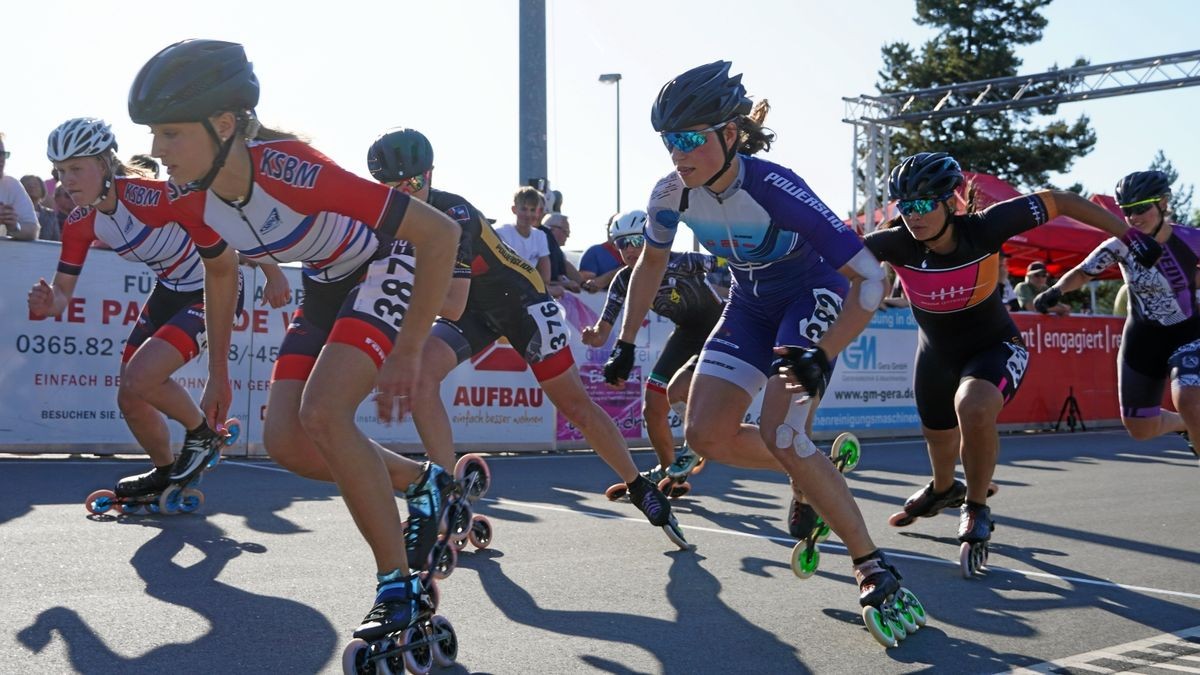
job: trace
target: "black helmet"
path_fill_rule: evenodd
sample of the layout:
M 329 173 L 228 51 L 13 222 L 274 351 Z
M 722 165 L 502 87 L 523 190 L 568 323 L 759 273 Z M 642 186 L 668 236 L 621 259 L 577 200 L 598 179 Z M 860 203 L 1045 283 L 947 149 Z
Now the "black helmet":
M 941 152 L 930 153 L 924 152 L 905 158 L 891 171 L 888 184 L 889 198 L 893 200 L 922 199 L 934 198 L 940 201 L 947 199 L 964 181 L 961 168 L 957 161 L 947 153 Z
M 390 130 L 376 139 L 369 148 L 367 158 L 368 168 L 373 177 L 381 182 L 390 183 L 421 174 L 433 167 L 433 149 L 427 138 L 417 130 L 400 127 Z
M 695 125 L 712 126 L 749 113 L 753 103 L 746 97 L 745 88 L 741 83 L 741 74 L 732 77 L 728 74 L 732 63 L 725 61 L 717 61 L 712 63 L 694 68 L 676 77 L 661 88 L 652 110 L 651 121 L 654 129 L 659 132 L 682 130 Z
M 1118 204 L 1123 206 L 1171 194 L 1170 186 L 1171 182 L 1166 173 L 1156 170 L 1149 171 L 1133 172 L 1118 181 L 1115 187 L 1115 197 Z
M 259 99 L 259 84 L 241 44 L 214 40 L 193 39 L 181 41 L 162 50 L 148 61 L 139 72 L 130 90 L 128 104 L 130 117 L 136 124 L 158 124 L 184 122 L 199 122 L 220 111 L 249 111 L 255 108 Z

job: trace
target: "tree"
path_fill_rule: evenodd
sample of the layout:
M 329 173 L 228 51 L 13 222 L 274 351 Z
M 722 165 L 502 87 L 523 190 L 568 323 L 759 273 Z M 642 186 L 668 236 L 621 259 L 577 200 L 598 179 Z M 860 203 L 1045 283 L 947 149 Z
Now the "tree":
M 940 32 L 920 48 L 919 54 L 906 42 L 889 43 L 882 48 L 884 65 L 877 88 L 884 94 L 1015 75 L 1023 61 L 1015 55 L 1014 46 L 1038 42 L 1048 21 L 1038 12 L 1052 0 L 916 0 L 917 24 L 940 28 Z M 1037 127 L 1033 117 L 1055 115 L 1057 105 L 1039 107 L 910 124 L 892 134 L 892 145 L 897 158 L 923 151 L 950 151 L 966 169 L 995 175 L 1019 186 L 1034 189 L 1046 186 L 1050 174 L 1069 170 L 1074 160 L 1090 153 L 1097 139 L 1085 114 L 1072 123 L 1056 119 Z M 1062 85 L 1050 83 L 1034 87 L 1028 94 L 1053 92 Z M 931 109 L 935 102 L 916 104 L 911 110 Z M 1088 64 L 1086 60 L 1078 59 L 1071 67 Z
M 1193 220 L 1196 215 L 1191 210 L 1191 204 L 1195 186 L 1191 185 L 1176 184 L 1179 176 L 1171 161 L 1167 159 L 1163 150 L 1159 148 L 1148 169 L 1163 171 L 1168 177 L 1172 185 L 1172 193 L 1169 203 L 1175 222 L 1186 225 L 1194 225 L 1197 221 Z

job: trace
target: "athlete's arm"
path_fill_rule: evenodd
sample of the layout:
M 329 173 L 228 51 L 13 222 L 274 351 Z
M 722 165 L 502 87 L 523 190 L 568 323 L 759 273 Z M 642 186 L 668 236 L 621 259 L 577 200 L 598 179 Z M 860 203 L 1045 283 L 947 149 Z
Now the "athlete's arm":
M 1080 289 L 1094 278 L 1093 275 L 1089 274 L 1077 266 L 1071 270 L 1054 284 L 1050 287 L 1058 289 L 1063 294 Z
M 632 271 L 626 296 L 625 313 L 619 338 L 621 341 L 633 343 L 642 324 L 651 306 L 669 263 L 670 248 L 660 248 L 647 244 Z M 613 270 L 610 274 L 615 275 L 618 270 Z
M 292 293 L 289 282 L 277 264 L 259 264 L 265 279 L 262 304 L 275 308 L 279 308 L 290 302 L 292 298 Z
M 470 278 L 462 278 L 454 277 L 451 282 L 444 301 L 438 315 L 446 319 L 455 320 L 461 318 L 467 304 L 471 282 Z
M 1048 221 L 1060 215 L 1068 216 L 1119 238 L 1126 234 L 1130 227 L 1125 221 L 1105 208 L 1075 193 L 1067 191 L 1044 191 L 1036 193 L 1046 206 L 1048 214 Z
M 60 272 L 56 272 L 52 285 L 47 284 L 44 278 L 39 279 L 38 283 L 32 288 L 28 296 L 28 307 L 31 315 L 38 318 L 44 318 L 50 316 L 60 316 L 71 300 L 78 280 L 78 276 Z
M 864 248 L 849 261 L 837 270 L 850 281 L 850 288 L 842 305 L 842 309 L 837 318 L 821 338 L 817 345 L 831 358 L 841 352 L 866 328 L 882 299 L 882 283 L 884 276 L 880 264 L 868 250 Z
M 205 385 L 200 404 L 210 428 L 223 423 L 232 401 L 232 394 L 228 370 L 228 356 L 238 294 L 239 276 L 237 265 L 237 256 L 233 249 L 221 245 L 215 255 L 205 255 L 205 249 L 200 249 L 205 270 L 204 289 L 205 313 L 205 327 L 208 345 L 208 380 Z
M 595 325 L 583 328 L 581 334 L 581 341 L 586 345 L 592 347 L 600 347 L 607 341 L 613 328 L 613 324 L 603 319 L 598 319 Z

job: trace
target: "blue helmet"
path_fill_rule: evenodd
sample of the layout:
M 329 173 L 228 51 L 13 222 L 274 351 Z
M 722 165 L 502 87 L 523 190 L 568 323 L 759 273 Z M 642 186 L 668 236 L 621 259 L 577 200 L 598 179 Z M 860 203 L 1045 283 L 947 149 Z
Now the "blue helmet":
M 388 131 L 375 140 L 369 148 L 367 158 L 369 172 L 379 181 L 387 183 L 395 182 L 421 174 L 432 168 L 434 155 L 432 146 L 426 137 L 417 130 L 399 127 Z
M 690 70 L 676 77 L 662 87 L 652 109 L 651 120 L 653 128 L 658 132 L 682 130 L 695 125 L 713 126 L 742 115 L 749 114 L 753 104 L 746 96 L 745 88 L 741 83 L 741 75 L 729 76 L 731 62 L 717 61 Z
M 1118 204 L 1122 206 L 1171 194 L 1170 180 L 1166 173 L 1156 170 L 1133 172 L 1118 181 L 1115 187 L 1115 197 Z
M 893 200 L 929 199 L 946 200 L 964 181 L 964 177 L 960 166 L 956 160 L 946 152 L 923 152 L 905 158 L 891 171 L 888 184 L 889 198 Z
M 200 122 L 221 111 L 251 111 L 257 106 L 260 91 L 258 80 L 241 44 L 217 40 L 193 39 L 175 43 L 160 51 L 141 68 L 129 92 L 128 107 L 132 122 L 148 125 L 187 122 Z

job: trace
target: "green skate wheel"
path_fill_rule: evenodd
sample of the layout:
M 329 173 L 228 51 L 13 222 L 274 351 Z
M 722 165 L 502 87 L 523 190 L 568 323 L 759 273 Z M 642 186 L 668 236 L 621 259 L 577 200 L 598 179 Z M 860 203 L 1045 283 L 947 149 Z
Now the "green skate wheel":
M 897 640 L 901 641 L 907 638 L 908 634 L 904 624 L 899 617 L 894 604 L 889 603 L 885 603 L 881 611 L 885 618 L 888 622 Z
M 892 648 L 898 646 L 898 640 L 889 623 L 881 612 L 876 608 L 872 606 L 863 607 L 862 613 L 862 617 L 869 632 L 875 640 L 886 648 Z
M 818 520 L 818 525 L 815 531 L 815 540 L 819 543 L 827 540 L 831 533 L 831 529 L 828 524 L 822 520 Z
M 844 474 L 853 470 L 858 464 L 861 458 L 861 446 L 856 436 L 848 432 L 844 432 L 835 438 L 830 455 L 835 464 L 841 463 L 840 471 Z
M 923 606 L 917 597 L 911 591 L 906 588 L 902 587 L 898 593 L 899 600 L 903 605 L 905 609 L 913 618 L 919 629 L 926 625 L 928 618 L 927 614 Z
M 810 549 L 803 540 L 794 546 L 791 561 L 791 568 L 796 577 L 803 579 L 808 579 L 816 572 L 819 566 L 820 558 L 819 552 L 815 546 Z

